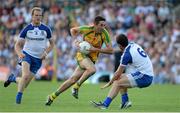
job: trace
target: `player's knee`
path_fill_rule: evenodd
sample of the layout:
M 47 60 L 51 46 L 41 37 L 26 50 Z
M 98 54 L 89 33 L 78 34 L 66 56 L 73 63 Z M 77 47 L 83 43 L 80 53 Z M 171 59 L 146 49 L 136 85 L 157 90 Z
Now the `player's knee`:
M 119 82 L 117 80 L 113 82 L 114 87 L 115 86 L 119 86 Z
M 23 77 L 21 78 L 25 80 L 23 81 L 28 81 L 29 79 L 28 75 L 26 75 Z
M 96 72 L 96 68 L 93 67 L 86 70 L 91 74 L 91 75 L 95 73 Z

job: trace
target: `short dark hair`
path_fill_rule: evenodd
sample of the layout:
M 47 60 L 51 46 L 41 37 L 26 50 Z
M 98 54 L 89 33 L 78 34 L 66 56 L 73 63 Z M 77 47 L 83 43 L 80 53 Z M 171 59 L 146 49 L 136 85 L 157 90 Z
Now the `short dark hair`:
M 101 16 L 96 16 L 94 20 L 94 22 L 96 25 L 101 21 L 106 21 L 106 19 Z
M 116 42 L 122 46 L 125 47 L 128 45 L 128 39 L 126 35 L 122 34 L 118 35 L 116 38 Z

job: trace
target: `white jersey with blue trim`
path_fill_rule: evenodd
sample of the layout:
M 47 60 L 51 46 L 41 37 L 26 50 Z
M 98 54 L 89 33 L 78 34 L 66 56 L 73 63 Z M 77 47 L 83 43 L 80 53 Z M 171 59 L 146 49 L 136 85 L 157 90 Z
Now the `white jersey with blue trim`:
M 23 52 L 24 51 L 30 55 L 37 58 L 41 58 L 41 57 L 43 53 L 47 47 L 47 44 L 52 35 L 51 32 L 50 28 L 43 24 L 42 23 L 38 26 L 33 26 L 32 22 L 31 24 L 27 25 L 21 32 L 19 37 L 25 39 L 25 43 L 23 48 Z
M 120 65 L 125 66 L 126 66 L 127 70 L 131 70 L 131 73 L 137 71 L 142 72 L 140 73 L 146 74 L 152 76 L 154 76 L 153 72 L 153 68 L 152 63 L 150 59 L 146 53 L 142 48 L 142 47 L 135 43 L 129 43 L 127 47 L 125 49 L 123 54 L 121 58 Z

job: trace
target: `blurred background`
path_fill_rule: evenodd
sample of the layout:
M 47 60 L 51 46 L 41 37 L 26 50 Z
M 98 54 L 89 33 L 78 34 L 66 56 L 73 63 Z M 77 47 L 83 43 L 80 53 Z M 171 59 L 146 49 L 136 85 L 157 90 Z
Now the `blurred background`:
M 121 33 L 127 34 L 129 40 L 140 44 L 147 52 L 153 63 L 155 76 L 154 80 L 154 84 L 180 84 L 180 0 L 0 0 L 0 72 L 0 80 L 5 80 L 8 74 L 13 73 L 18 76 L 20 75 L 20 66 L 17 65 L 18 58 L 14 50 L 14 45 L 22 28 L 31 22 L 31 16 L 30 12 L 33 6 L 40 6 L 44 11 L 43 22 L 52 28 L 53 36 L 57 42 L 53 50 L 48 56 L 48 57 L 43 63 L 42 67 L 36 75 L 35 80 L 58 81 L 64 80 L 70 77 L 76 66 L 76 61 L 74 58 L 76 52 L 72 44 L 73 39 L 72 39 L 69 31 L 71 27 L 92 24 L 94 17 L 98 15 L 105 17 L 109 27 L 108 30 L 110 33 L 113 47 L 117 51 L 112 55 L 107 55 L 101 54 L 96 64 L 97 73 L 86 82 L 97 83 L 100 81 L 108 81 L 119 64 L 120 57 L 121 53 L 119 51 L 115 42 L 115 36 Z

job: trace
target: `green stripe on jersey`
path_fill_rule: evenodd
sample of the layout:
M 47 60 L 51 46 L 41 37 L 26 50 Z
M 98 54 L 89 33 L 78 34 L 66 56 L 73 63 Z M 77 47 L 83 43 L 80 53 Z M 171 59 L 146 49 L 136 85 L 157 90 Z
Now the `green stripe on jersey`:
M 82 26 L 81 25 L 80 30 L 85 30 L 89 29 L 89 30 L 93 29 L 93 26 Z
M 103 32 L 105 35 L 105 37 L 108 43 L 110 42 L 110 39 L 109 34 L 105 28 L 103 31 Z

